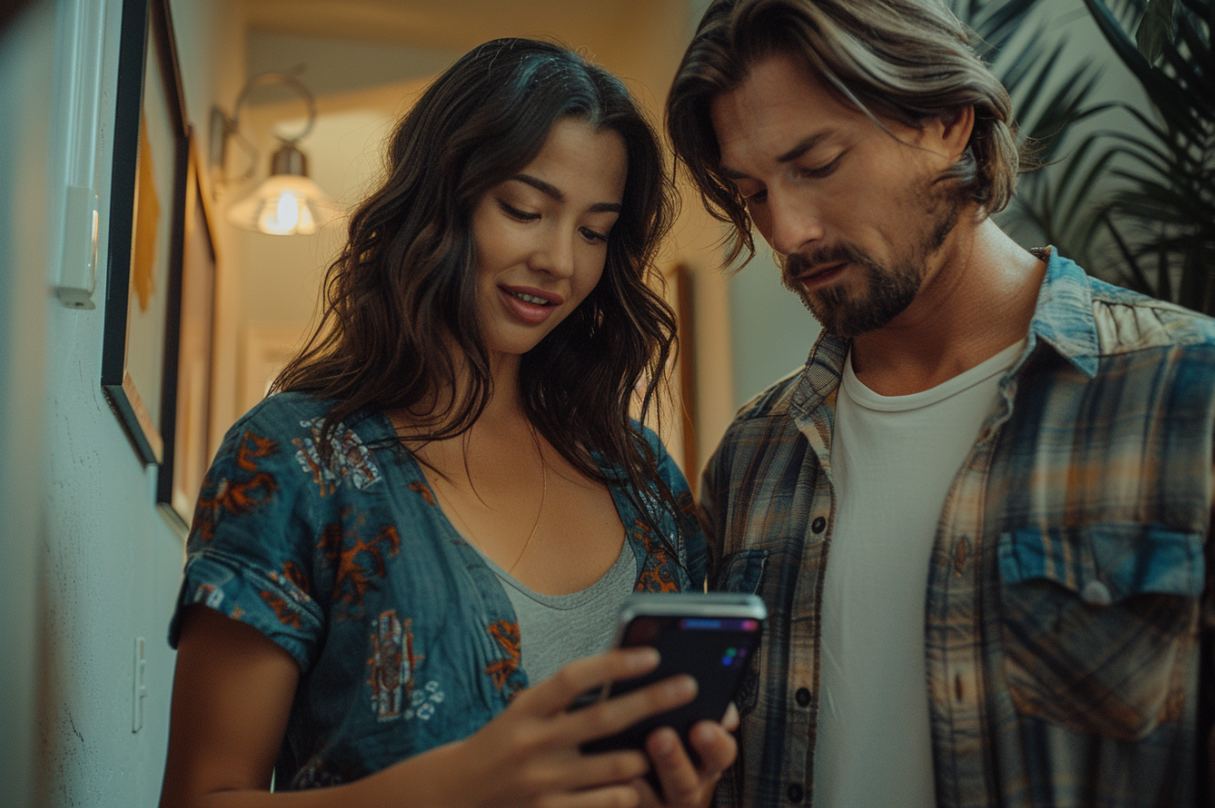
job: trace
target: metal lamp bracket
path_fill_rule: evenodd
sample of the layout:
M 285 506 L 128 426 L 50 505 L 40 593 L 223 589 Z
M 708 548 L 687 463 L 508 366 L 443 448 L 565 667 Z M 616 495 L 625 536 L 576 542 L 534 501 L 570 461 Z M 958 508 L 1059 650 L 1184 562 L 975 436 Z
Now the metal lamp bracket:
M 307 109 L 307 122 L 299 133 L 290 138 L 276 137 L 285 144 L 293 145 L 310 133 L 317 117 L 315 97 L 296 76 L 298 69 L 292 72 L 268 71 L 254 75 L 245 84 L 238 96 L 232 114 L 228 114 L 218 106 L 212 107 L 210 123 L 210 164 L 217 177 L 217 185 L 223 184 L 228 180 L 224 173 L 227 159 L 227 145 L 230 138 L 235 137 L 250 159 L 248 167 L 238 179 L 245 180 L 252 178 L 256 170 L 258 152 L 251 142 L 240 133 L 240 114 L 250 95 L 257 88 L 274 85 L 286 86 L 295 91 L 302 97 Z

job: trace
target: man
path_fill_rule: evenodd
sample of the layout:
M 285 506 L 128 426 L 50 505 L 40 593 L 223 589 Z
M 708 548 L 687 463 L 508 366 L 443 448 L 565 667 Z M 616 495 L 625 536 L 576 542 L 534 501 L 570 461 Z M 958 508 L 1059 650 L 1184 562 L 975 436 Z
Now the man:
M 752 224 L 778 254 L 785 282 L 825 327 L 804 369 L 769 388 L 740 412 L 705 471 L 701 504 L 716 552 L 716 587 L 761 593 L 771 613 L 752 682 L 743 688 L 740 758 L 717 792 L 720 806 L 1190 806 L 1209 799 L 1214 565 L 1210 548 L 1215 370 L 1215 322 L 1095 280 L 1051 249 L 1024 251 L 990 220 L 1013 193 L 1018 166 L 1008 94 L 973 53 L 965 29 L 939 0 L 719 0 L 708 9 L 678 72 L 666 108 L 671 138 L 711 212 L 734 226 L 732 260 L 751 246 Z

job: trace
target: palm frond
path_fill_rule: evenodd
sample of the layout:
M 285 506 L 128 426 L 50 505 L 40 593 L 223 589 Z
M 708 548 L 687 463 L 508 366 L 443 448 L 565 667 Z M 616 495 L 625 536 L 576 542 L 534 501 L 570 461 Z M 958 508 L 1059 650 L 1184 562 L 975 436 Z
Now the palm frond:
M 1149 63 L 1155 63 L 1163 53 L 1166 43 L 1170 40 L 1173 24 L 1173 0 L 1150 0 L 1148 7 L 1139 24 L 1136 34 L 1136 45 Z
M 1162 71 L 1151 64 L 1137 48 L 1103 0 L 1083 0 L 1098 27 L 1115 52 L 1144 88 L 1152 102 L 1170 125 L 1191 131 L 1191 135 L 1198 135 L 1201 131 L 1191 112 L 1191 106 L 1181 88 Z
M 1123 63 L 1144 90 L 1152 109 L 1148 113 L 1120 99 L 1100 100 L 1097 96 L 1103 62 L 1070 65 L 1062 38 L 1044 25 L 1025 32 L 1026 17 L 1040 5 L 1033 0 L 955 0 L 954 6 L 981 38 L 980 52 L 996 66 L 1018 109 L 1021 136 L 1044 167 L 1024 178 L 1006 216 L 1036 230 L 1084 264 L 1141 291 L 1215 314 L 1215 56 L 1210 45 L 1215 22 L 1215 0 L 1084 0 L 1084 5 L 1110 49 L 1110 60 Z M 1079 134 L 1074 125 L 1087 119 L 1100 120 L 1119 109 L 1130 121 Z

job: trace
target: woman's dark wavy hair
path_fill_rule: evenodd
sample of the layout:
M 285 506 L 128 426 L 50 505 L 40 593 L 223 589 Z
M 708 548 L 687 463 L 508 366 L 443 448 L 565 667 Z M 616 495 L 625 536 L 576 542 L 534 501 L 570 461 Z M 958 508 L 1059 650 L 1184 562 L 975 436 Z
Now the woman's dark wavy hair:
M 710 215 L 732 225 L 726 264 L 732 264 L 745 249 L 754 255 L 750 217 L 734 183 L 720 174 L 720 154 L 710 115 L 712 100 L 740 85 L 753 65 L 775 52 L 797 56 L 842 102 L 853 105 L 879 123 L 882 118 L 919 129 L 928 118 L 947 118 L 968 105 L 975 109 L 975 123 L 965 154 L 937 180 L 953 180 L 958 197 L 975 202 L 985 216 L 1001 211 L 1012 197 L 1020 164 L 1008 92 L 973 51 L 969 32 L 941 0 L 715 0 L 705 13 L 679 68 L 667 101 L 666 124 L 678 160 L 687 168 Z
M 658 477 L 655 456 L 629 415 L 637 389 L 642 389 L 640 417 L 650 410 L 675 345 L 675 314 L 649 283 L 662 283 L 652 263 L 673 216 L 669 175 L 655 133 L 619 79 L 559 45 L 509 37 L 485 43 L 461 58 L 432 84 L 400 122 L 388 143 L 386 179 L 350 217 L 347 242 L 325 278 L 321 318 L 306 345 L 275 380 L 275 390 L 304 392 L 336 401 L 322 428 L 327 431 L 363 408 L 408 410 L 423 433 L 410 438 L 437 440 L 464 434 L 482 413 L 492 393 L 488 353 L 477 322 L 472 211 L 483 194 L 519 172 L 537 155 L 556 121 L 572 118 L 621 136 L 627 153 L 627 176 L 620 215 L 611 232 L 603 276 L 587 299 L 522 359 L 519 381 L 524 407 L 533 424 L 568 461 L 592 479 L 605 480 L 591 453 L 622 470 L 637 491 L 647 481 L 673 507 L 669 490 Z M 436 391 L 463 390 L 462 395 L 435 409 Z M 468 375 L 463 385 L 457 385 L 457 369 Z

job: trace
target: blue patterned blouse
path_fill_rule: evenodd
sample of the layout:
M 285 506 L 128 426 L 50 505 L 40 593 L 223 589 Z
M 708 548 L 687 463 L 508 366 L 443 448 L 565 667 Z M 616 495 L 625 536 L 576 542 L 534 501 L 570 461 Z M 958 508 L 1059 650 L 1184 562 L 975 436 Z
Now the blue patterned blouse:
M 357 414 L 335 430 L 328 462 L 321 460 L 321 422 L 331 402 L 288 392 L 267 398 L 230 429 L 204 482 L 187 547 L 187 564 L 168 640 L 175 647 L 183 606 L 200 603 L 253 626 L 292 655 L 302 670 L 275 776 L 280 790 L 329 786 L 357 779 L 408 757 L 473 733 L 507 705 L 512 695 L 529 684 L 519 664 L 520 633 L 510 601 L 495 575 L 446 519 L 413 456 L 396 442 L 391 422 L 379 411 Z M 644 431 L 659 460 L 659 473 L 683 508 L 680 520 L 664 514 L 659 524 L 680 559 L 672 558 L 629 497 L 625 483 L 612 482 L 610 490 L 638 561 L 637 590 L 671 591 L 703 587 L 705 542 L 690 516 L 693 504 L 684 478 L 651 430 Z M 620 473 L 603 467 L 610 480 L 620 481 Z

